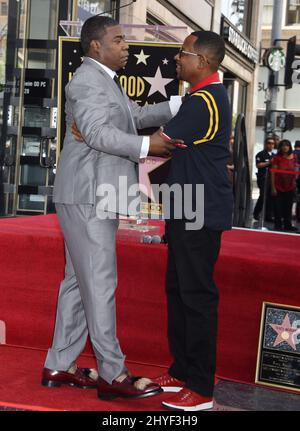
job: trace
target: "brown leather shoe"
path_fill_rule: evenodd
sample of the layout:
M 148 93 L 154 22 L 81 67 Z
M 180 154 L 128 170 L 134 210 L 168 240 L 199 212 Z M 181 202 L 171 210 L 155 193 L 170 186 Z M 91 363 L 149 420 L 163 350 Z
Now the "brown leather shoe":
M 42 374 L 42 385 L 48 387 L 59 387 L 62 385 L 66 385 L 75 386 L 84 389 L 93 389 L 97 388 L 97 380 L 90 377 L 92 370 L 88 368 L 77 368 L 76 372 L 73 374 L 67 371 L 61 371 L 51 370 L 44 367 Z
M 98 383 L 98 397 L 103 400 L 111 400 L 117 397 L 130 398 L 141 398 L 153 396 L 163 392 L 160 386 L 150 381 L 145 385 L 143 385 L 143 389 L 139 389 L 134 385 L 144 378 L 140 377 L 136 377 L 128 376 L 121 382 L 114 380 L 111 385 L 100 377 L 99 376 Z

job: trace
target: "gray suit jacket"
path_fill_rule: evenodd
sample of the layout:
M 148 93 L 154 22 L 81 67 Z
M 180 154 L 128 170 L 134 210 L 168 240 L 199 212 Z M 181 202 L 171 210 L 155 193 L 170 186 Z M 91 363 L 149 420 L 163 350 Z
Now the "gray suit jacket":
M 159 126 L 170 120 L 172 116 L 168 102 L 140 107 L 129 99 L 125 93 L 121 94 L 116 84 L 106 72 L 95 62 L 87 56 L 66 87 L 66 133 L 58 167 L 54 187 L 54 202 L 68 204 L 96 204 L 96 188 L 102 184 L 111 184 L 119 192 L 119 176 L 127 177 L 127 188 L 137 182 L 136 164 L 139 160 L 143 138 L 137 135 L 137 129 Z M 85 144 L 76 141 L 71 132 L 71 126 L 74 120 L 85 140 Z

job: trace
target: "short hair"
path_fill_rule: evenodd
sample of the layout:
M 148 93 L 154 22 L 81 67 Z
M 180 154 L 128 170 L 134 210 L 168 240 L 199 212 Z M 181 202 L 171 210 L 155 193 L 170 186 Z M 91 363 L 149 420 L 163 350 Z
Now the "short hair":
M 295 148 L 299 148 L 300 146 L 300 140 L 296 140 L 294 146 Z
M 282 155 L 282 149 L 283 145 L 288 145 L 289 147 L 289 153 L 288 153 L 289 155 L 292 154 L 293 150 L 292 145 L 290 141 L 286 139 L 282 139 L 284 140 L 281 140 L 278 146 L 278 154 L 281 155 Z
M 109 17 L 105 16 L 97 16 L 97 15 L 89 18 L 85 21 L 82 27 L 81 34 L 81 44 L 84 55 L 88 53 L 90 46 L 91 40 L 101 40 L 105 33 L 107 28 L 119 25 L 117 21 Z
M 225 44 L 224 40 L 221 36 L 214 32 L 210 31 L 196 31 L 191 34 L 197 38 L 196 42 L 194 44 L 195 49 L 202 49 L 208 52 L 212 57 L 215 61 L 217 66 L 221 64 L 225 56 Z
M 269 141 L 273 141 L 274 145 L 275 143 L 275 139 L 273 135 L 269 135 L 271 136 L 267 136 L 264 143 L 265 143 L 265 146 L 268 142 Z

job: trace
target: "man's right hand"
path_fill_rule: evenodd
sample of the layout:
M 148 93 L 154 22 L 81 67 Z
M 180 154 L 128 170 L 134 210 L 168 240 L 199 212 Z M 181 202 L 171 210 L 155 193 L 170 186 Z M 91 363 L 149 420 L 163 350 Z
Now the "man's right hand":
M 168 141 L 162 138 L 160 135 L 161 130 L 159 130 L 150 136 L 150 145 L 149 149 L 148 156 L 152 156 L 163 157 L 167 158 L 172 156 L 172 152 L 176 147 L 175 143 L 183 143 L 183 141 L 174 139 L 172 139 Z
M 84 142 L 84 139 L 79 130 L 77 127 L 76 123 L 74 122 L 73 121 L 71 128 L 72 133 L 75 139 L 80 142 Z

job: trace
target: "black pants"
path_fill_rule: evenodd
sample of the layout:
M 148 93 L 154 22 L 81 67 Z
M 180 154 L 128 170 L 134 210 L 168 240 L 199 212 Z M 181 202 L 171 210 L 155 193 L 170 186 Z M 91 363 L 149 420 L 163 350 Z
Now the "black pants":
M 167 291 L 168 311 L 168 332 L 170 347 L 174 358 L 174 362 L 169 370 L 170 375 L 184 381 L 188 388 L 204 396 L 210 397 L 213 393 L 216 361 L 218 291 L 213 279 L 214 269 L 219 253 L 221 241 L 221 231 L 212 231 L 206 228 L 196 231 L 186 231 L 184 220 L 167 221 L 166 231 L 168 243 Z
M 259 189 L 260 192 L 259 197 L 256 203 L 253 213 L 256 218 L 258 218 L 263 208 L 264 199 L 265 187 L 265 179 L 261 179 L 257 181 L 257 182 Z M 270 181 L 268 178 L 268 183 L 266 192 L 265 215 L 265 219 L 268 220 L 272 219 L 273 215 L 273 201 L 271 193 L 271 188 Z
M 294 195 L 294 190 L 286 192 L 277 192 L 277 196 L 275 198 L 275 228 L 280 229 L 282 226 L 282 218 L 284 223 L 284 228 L 289 229 L 292 225 L 292 210 Z

